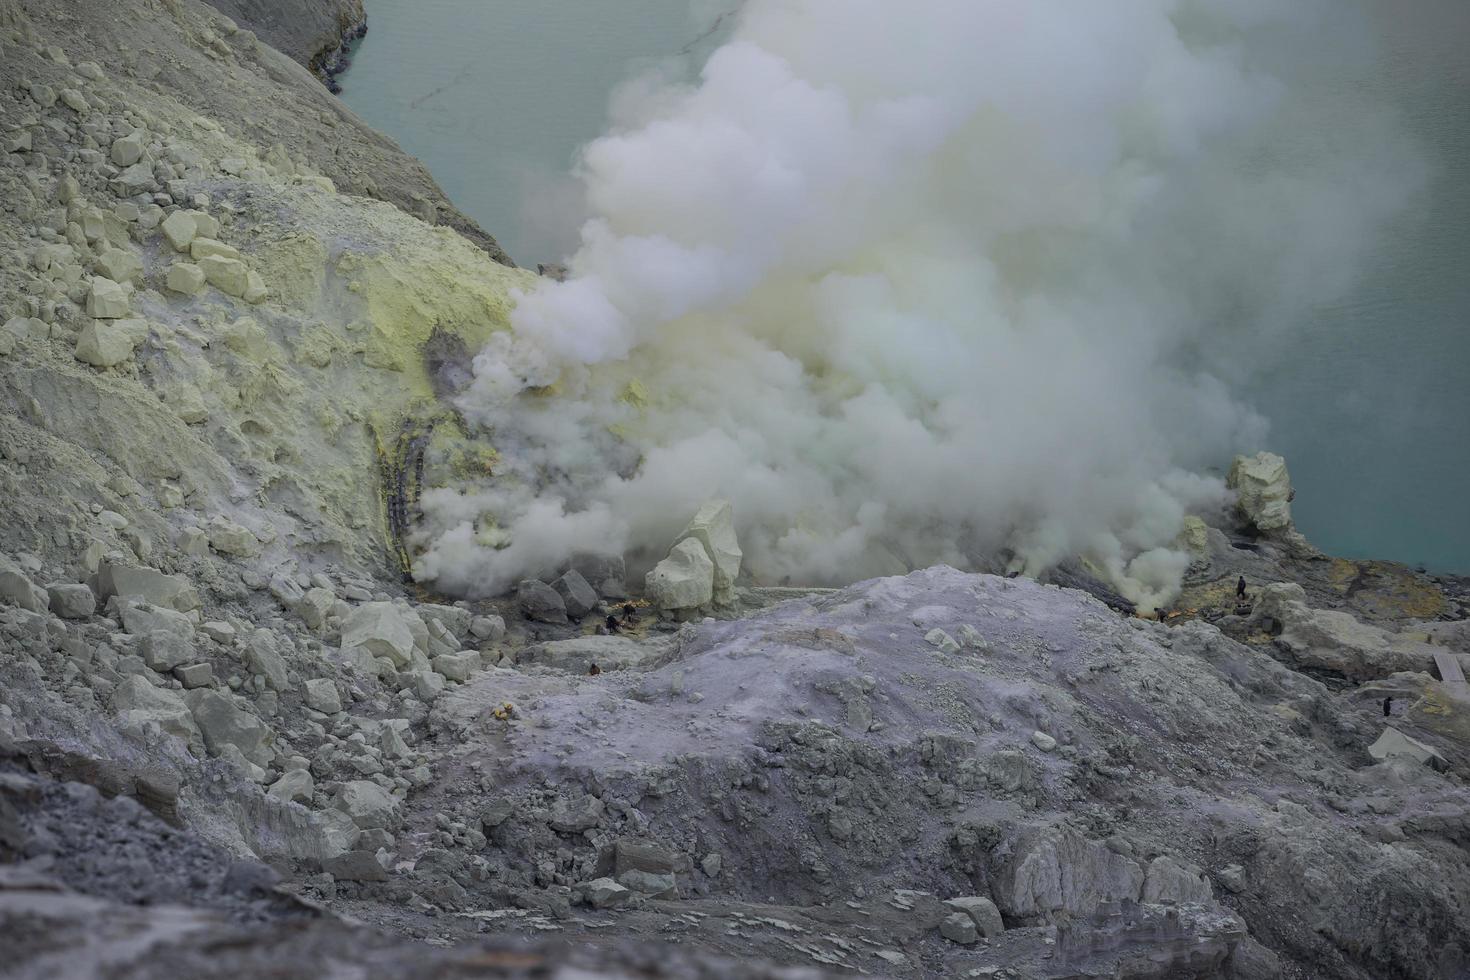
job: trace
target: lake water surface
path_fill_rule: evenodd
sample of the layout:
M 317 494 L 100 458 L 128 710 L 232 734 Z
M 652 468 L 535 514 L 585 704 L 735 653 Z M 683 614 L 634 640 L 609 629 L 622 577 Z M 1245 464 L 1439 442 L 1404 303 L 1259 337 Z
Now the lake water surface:
M 1470 573 L 1470 43 L 1470 4 L 1457 0 L 1415 0 L 1404 8 L 1381 0 L 1388 86 L 1433 159 L 1433 184 L 1422 202 L 1385 234 L 1355 290 L 1296 330 L 1277 367 L 1254 380 L 1245 395 L 1272 420 L 1271 448 L 1286 455 L 1299 493 L 1293 510 L 1308 538 L 1333 554 L 1394 559 L 1439 570 Z M 343 80 L 346 104 L 426 163 L 454 202 L 494 235 L 521 265 L 556 259 L 575 246 L 575 186 L 568 175 L 578 147 L 604 130 L 610 93 L 639 69 L 672 60 L 669 70 L 691 74 L 718 39 L 721 5 L 713 0 L 692 14 L 689 0 L 367 0 L 370 30 Z

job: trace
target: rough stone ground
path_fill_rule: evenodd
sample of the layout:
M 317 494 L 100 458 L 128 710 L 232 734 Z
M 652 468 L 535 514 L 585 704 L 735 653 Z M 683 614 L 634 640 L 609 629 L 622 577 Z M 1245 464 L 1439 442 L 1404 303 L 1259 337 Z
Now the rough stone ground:
M 941 568 L 825 592 L 737 585 L 720 621 L 664 622 L 645 609 L 621 637 L 593 631 L 621 602 L 620 568 L 590 575 L 607 605 L 566 624 L 527 621 L 516 601 L 439 604 L 401 584 L 401 530 L 426 487 L 467 485 L 495 470 L 495 452 L 462 430 L 449 406 L 468 355 L 505 322 L 512 290 L 535 281 L 464 238 L 422 170 L 332 102 L 312 76 L 196 0 L 35 3 L 0 0 L 0 942 L 18 976 L 318 976 L 360 968 L 397 975 L 798 977 L 843 973 L 950 977 L 1465 977 L 1470 946 L 1470 710 L 1439 683 L 1434 653 L 1470 653 L 1466 581 L 1317 555 L 1290 530 L 1217 514 L 1190 531 L 1196 563 L 1167 624 L 1129 618 L 1082 592 Z M 1380 762 L 1367 752 L 1389 724 L 1421 748 Z M 1106 596 L 1084 573 L 1065 578 Z

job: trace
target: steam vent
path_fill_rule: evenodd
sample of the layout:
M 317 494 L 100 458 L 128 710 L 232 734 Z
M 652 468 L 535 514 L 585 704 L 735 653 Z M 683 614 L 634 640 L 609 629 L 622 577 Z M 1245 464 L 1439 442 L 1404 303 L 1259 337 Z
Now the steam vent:
M 1463 320 L 1442 344 L 1390 288 L 1368 306 L 1393 311 L 1395 357 L 1433 350 L 1403 390 L 1297 381 L 1354 343 L 1320 326 L 1375 279 L 1380 244 L 1426 240 L 1456 191 L 1436 190 L 1467 114 L 1461 5 L 1222 0 L 1078 5 L 1046 0 L 770 0 L 415 4 L 388 0 L 0 0 L 0 976 L 33 980 L 181 978 L 993 978 L 997 980 L 1467 980 L 1470 970 L 1470 587 L 1463 504 L 1469 441 L 1417 411 L 1463 420 Z M 1398 526 L 1385 559 L 1353 543 Z M 1427 133 L 1425 118 L 1447 104 L 1461 128 Z M 1392 437 L 1350 419 L 1368 401 Z M 1352 504 L 1391 484 L 1390 504 Z

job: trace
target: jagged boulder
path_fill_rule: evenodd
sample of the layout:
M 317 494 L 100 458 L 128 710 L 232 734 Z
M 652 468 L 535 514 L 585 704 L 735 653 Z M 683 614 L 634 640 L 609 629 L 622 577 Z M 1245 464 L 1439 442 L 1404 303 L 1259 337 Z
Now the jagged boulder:
M 568 620 L 568 612 L 565 601 L 558 591 L 545 583 L 535 579 L 522 580 L 517 587 L 517 603 L 522 613 L 526 618 L 534 621 L 555 624 L 566 624 Z
M 375 658 L 387 660 L 396 668 L 406 667 L 410 662 L 416 645 L 413 626 L 406 614 L 407 610 L 392 603 L 379 601 L 365 603 L 352 610 L 343 621 L 341 647 L 343 653 L 350 656 L 352 651 L 360 650 Z
M 194 636 L 194 624 L 186 615 L 175 610 L 155 605 L 136 599 L 124 599 L 118 603 L 124 629 L 129 634 L 144 635 L 157 631 L 165 631 L 173 633 L 187 641 L 192 641 Z
M 1236 505 L 1242 517 L 1253 527 L 1262 532 L 1281 531 L 1291 526 L 1290 502 L 1291 489 L 1289 476 L 1284 458 L 1273 453 L 1261 452 L 1252 457 L 1241 455 L 1235 457 L 1227 477 L 1227 487 L 1236 492 Z
M 308 679 L 304 684 L 304 700 L 311 709 L 330 715 L 334 715 L 342 710 L 341 699 L 335 682 L 328 678 Z
M 240 708 L 230 696 L 212 689 L 200 688 L 186 693 L 183 697 L 210 753 L 219 755 L 227 744 L 235 746 L 248 761 L 262 767 L 268 766 L 272 760 L 271 744 L 275 737 L 270 728 L 257 716 Z
M 716 602 L 727 604 L 734 600 L 734 586 L 738 577 L 743 557 L 735 532 L 732 507 L 728 501 L 714 500 L 702 505 L 675 542 L 676 546 L 684 540 L 693 539 L 699 542 L 714 565 L 713 596 Z
M 675 545 L 666 558 L 649 571 L 645 579 L 646 595 L 659 610 L 673 612 L 697 610 L 710 604 L 714 596 L 715 565 L 701 542 L 694 538 L 685 538 Z
M 141 601 L 181 612 L 188 612 L 199 607 L 201 603 L 198 594 L 188 579 L 182 576 L 166 574 L 156 569 L 144 566 L 132 566 L 104 560 L 99 564 L 95 579 L 97 594 L 103 602 L 114 596 Z
M 136 349 L 147 339 L 150 329 L 147 321 L 135 318 L 126 318 L 111 320 L 94 320 L 83 328 L 79 336 L 74 352 L 75 359 L 97 367 L 112 367 L 131 360 Z
M 276 635 L 269 630 L 257 629 L 251 635 L 245 646 L 244 653 L 245 663 L 254 674 L 264 677 L 268 685 L 276 691 L 286 691 L 291 687 L 287 665 L 280 652 Z
M 1370 756 L 1380 762 L 1399 759 L 1430 766 L 1441 771 L 1447 768 L 1446 760 L 1436 749 L 1406 735 L 1393 726 L 1387 726 L 1379 737 L 1368 749 Z
M 392 829 L 400 821 L 400 810 L 398 801 L 379 785 L 368 780 L 354 780 L 343 783 L 334 796 L 332 807 L 348 815 L 360 829 Z
M 96 612 L 96 597 L 90 587 L 77 583 L 52 583 L 45 586 L 51 611 L 62 618 L 75 620 L 86 619 Z
M 553 583 L 553 587 L 562 598 L 566 612 L 571 618 L 581 619 L 597 608 L 599 600 L 597 593 L 580 573 L 574 569 L 568 571 Z
M 0 600 L 8 601 L 32 612 L 41 613 L 48 611 L 50 598 L 46 591 L 33 583 L 20 566 L 4 558 L 0 558 Z
M 156 723 L 162 730 L 190 742 L 198 743 L 201 739 L 201 733 L 188 706 L 180 695 L 173 691 L 155 687 L 142 676 L 135 675 L 124 678 L 112 692 L 111 707 L 119 714 L 118 725 L 123 732 L 139 735 L 148 722 Z

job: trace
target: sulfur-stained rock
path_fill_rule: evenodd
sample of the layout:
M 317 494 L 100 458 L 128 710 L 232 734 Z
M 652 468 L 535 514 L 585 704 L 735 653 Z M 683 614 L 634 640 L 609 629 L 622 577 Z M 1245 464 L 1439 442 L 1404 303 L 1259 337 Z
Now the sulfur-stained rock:
M 234 247 L 210 237 L 198 236 L 191 240 L 189 248 L 190 256 L 197 262 L 207 257 L 219 257 L 240 260 L 244 259 L 241 253 Z
M 331 590 L 315 587 L 306 591 L 295 606 L 295 610 L 309 628 L 316 630 L 323 628 L 337 601 L 335 594 Z
M 142 277 L 144 269 L 142 260 L 134 250 L 108 246 L 98 257 L 95 264 L 97 271 L 109 279 L 119 283 L 138 280 Z
M 216 254 L 206 254 L 201 258 L 196 255 L 196 262 L 208 282 L 222 292 L 232 296 L 242 297 L 249 286 L 248 269 L 244 262 L 236 258 L 230 258 Z
M 161 223 L 160 228 L 165 238 L 176 251 L 187 252 L 197 233 L 196 224 L 189 212 L 181 211 L 176 211 L 171 214 Z
M 1285 460 L 1275 453 L 1261 452 L 1253 457 L 1235 456 L 1227 478 L 1227 487 L 1237 493 L 1237 506 L 1243 517 L 1258 530 L 1266 532 L 1287 529 L 1291 524 L 1290 504 L 1291 488 Z
M 86 325 L 80 333 L 74 352 L 76 359 L 96 367 L 108 368 L 131 360 L 137 348 L 147 339 L 150 329 L 148 322 L 141 319 L 130 318 L 111 320 L 95 319 Z
M 169 266 L 165 285 L 170 291 L 189 296 L 197 295 L 204 290 L 206 279 L 203 269 L 191 262 L 176 261 Z
M 127 167 L 136 164 L 142 157 L 145 145 L 145 135 L 137 130 L 113 142 L 110 151 L 110 157 L 113 164 L 119 167 Z
M 210 546 L 219 553 L 238 557 L 251 557 L 260 553 L 260 541 L 253 532 L 242 526 L 223 518 L 216 518 L 208 524 L 207 531 Z
M 124 319 L 129 313 L 129 296 L 124 287 L 117 282 L 101 276 L 94 276 L 90 284 L 86 299 L 86 311 L 88 315 L 101 319 Z
M 261 303 L 270 295 L 262 275 L 252 270 L 247 273 L 246 286 L 240 297 L 252 305 Z

